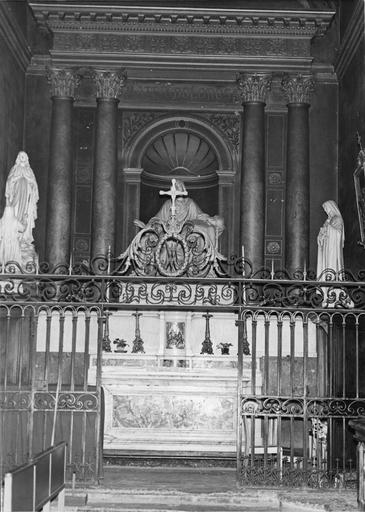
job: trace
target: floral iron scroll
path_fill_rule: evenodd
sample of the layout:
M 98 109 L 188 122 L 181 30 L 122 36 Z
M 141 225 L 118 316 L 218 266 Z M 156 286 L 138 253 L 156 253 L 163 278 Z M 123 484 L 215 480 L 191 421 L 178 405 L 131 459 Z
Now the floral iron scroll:
M 354 172 L 354 181 L 357 207 L 359 223 L 360 231 L 360 239 L 358 243 L 365 248 L 365 151 L 362 146 L 361 139 L 357 132 L 357 141 L 359 145 L 360 149 L 357 159 L 357 166 Z

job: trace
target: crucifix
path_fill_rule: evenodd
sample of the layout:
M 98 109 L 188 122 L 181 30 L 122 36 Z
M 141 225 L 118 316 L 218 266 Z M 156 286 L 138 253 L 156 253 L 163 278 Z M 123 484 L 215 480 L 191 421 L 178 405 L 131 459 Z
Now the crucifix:
M 162 191 L 162 190 L 158 193 L 161 195 L 166 195 L 170 196 L 171 200 L 171 217 L 175 217 L 176 212 L 176 208 L 175 201 L 176 203 L 176 198 L 182 196 L 186 196 L 188 195 L 187 191 L 180 191 L 176 189 L 176 179 L 172 179 L 172 184 L 170 190 L 166 191 Z

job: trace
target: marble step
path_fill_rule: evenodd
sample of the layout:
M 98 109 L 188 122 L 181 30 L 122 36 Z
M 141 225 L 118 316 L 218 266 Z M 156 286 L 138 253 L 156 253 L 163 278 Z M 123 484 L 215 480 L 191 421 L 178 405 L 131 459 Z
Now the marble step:
M 268 491 L 209 493 L 187 493 L 175 491 L 137 491 L 119 490 L 101 491 L 89 489 L 82 493 L 74 493 L 66 497 L 66 512 L 114 512 L 121 511 L 126 512 L 130 511 L 137 512 L 173 512 L 208 512 L 279 511 L 279 501 L 276 493 Z

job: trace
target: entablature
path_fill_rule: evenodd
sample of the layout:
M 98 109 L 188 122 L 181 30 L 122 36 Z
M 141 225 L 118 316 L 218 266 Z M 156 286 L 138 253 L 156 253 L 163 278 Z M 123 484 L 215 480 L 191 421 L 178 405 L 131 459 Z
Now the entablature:
M 194 66 L 233 67 L 240 65 L 249 65 L 251 60 L 265 59 L 264 65 L 270 68 L 277 66 L 282 68 L 307 67 L 311 62 L 310 45 L 312 37 L 325 34 L 335 12 L 331 10 L 238 9 L 216 8 L 159 7 L 101 4 L 86 5 L 82 2 L 64 3 L 33 0 L 30 4 L 38 22 L 46 26 L 53 34 L 52 58 L 58 63 L 72 62 L 76 66 L 85 61 L 96 64 L 107 61 L 137 67 L 155 65 L 158 61 L 160 67 L 186 67 L 192 70 Z

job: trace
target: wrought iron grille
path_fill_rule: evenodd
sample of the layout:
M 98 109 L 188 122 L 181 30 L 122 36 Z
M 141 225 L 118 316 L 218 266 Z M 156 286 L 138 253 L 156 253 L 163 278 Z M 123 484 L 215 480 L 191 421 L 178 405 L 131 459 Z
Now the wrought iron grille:
M 319 283 L 311 272 L 298 272 L 294 275 L 268 269 L 253 273 L 247 261 L 233 259 L 222 263 L 221 277 L 193 278 L 124 275 L 117 261 L 101 258 L 89 265 L 50 268 L 45 265 L 21 273 L 13 263 L 0 268 L 0 377 L 1 437 L 8 448 L 1 461 L 2 472 L 21 463 L 47 446 L 51 438 L 57 402 L 56 442 L 64 436 L 71 446 L 67 469 L 79 478 L 96 480 L 101 476 L 102 418 L 102 397 L 100 385 L 100 364 L 107 314 L 114 310 L 181 309 L 205 312 L 223 311 L 236 314 L 238 339 L 237 462 L 240 481 L 250 484 L 332 486 L 354 485 L 355 447 L 348 421 L 365 414 L 365 375 L 361 370 L 364 364 L 365 308 L 365 272 L 355 276 L 347 271 Z M 91 376 L 89 362 L 92 353 L 96 353 L 96 373 Z

